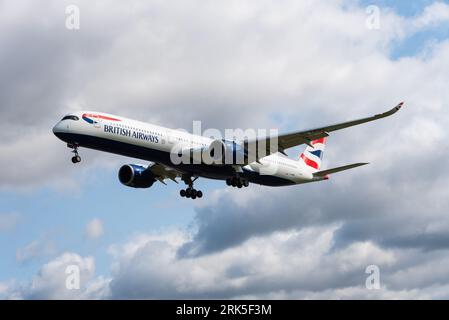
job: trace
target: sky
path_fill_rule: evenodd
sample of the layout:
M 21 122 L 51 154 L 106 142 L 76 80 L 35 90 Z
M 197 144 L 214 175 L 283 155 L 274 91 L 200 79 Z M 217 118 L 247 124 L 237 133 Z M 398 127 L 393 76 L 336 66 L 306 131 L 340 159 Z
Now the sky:
M 447 110 L 449 74 L 449 1 L 366 1 L 362 0 L 300 1 L 158 1 L 52 1 L 0 1 L 0 276 L 0 299 L 145 299 L 172 298 L 365 299 L 449 299 L 449 171 L 445 165 L 449 153 L 446 141 L 449 119 Z M 111 113 L 164 126 L 192 130 L 192 121 L 202 121 L 202 128 L 274 128 L 282 132 L 311 128 L 384 112 L 404 99 L 406 106 L 394 117 L 333 133 L 328 140 L 323 163 L 324 168 L 366 161 L 371 165 L 331 176 L 330 181 L 282 188 L 273 188 L 253 185 L 245 189 L 229 189 L 224 182 L 199 179 L 196 185 L 205 195 L 196 201 L 178 197 L 183 183 L 154 184 L 151 188 L 140 190 L 121 185 L 116 175 L 121 165 L 143 161 L 80 148 L 83 161 L 73 166 L 69 149 L 52 134 L 51 127 L 69 111 L 88 109 Z M 79 30 L 66 28 L 66 6 L 74 4 L 80 11 Z M 366 288 L 366 268 L 372 264 L 379 268 L 380 289 Z M 66 266 L 79 266 L 80 289 L 68 290 Z M 290 157 L 297 158 L 302 148 L 288 150 Z

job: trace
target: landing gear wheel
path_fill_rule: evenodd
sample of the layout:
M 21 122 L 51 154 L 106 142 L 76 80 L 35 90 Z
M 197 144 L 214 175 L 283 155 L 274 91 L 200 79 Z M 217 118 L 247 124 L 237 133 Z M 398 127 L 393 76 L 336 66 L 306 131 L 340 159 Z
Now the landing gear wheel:
M 226 179 L 226 184 L 229 186 L 241 188 L 244 187 L 248 187 L 249 185 L 249 181 L 245 178 L 243 178 L 239 176 L 234 176 L 236 177 Z
M 184 190 L 180 190 L 180 193 L 181 197 L 191 198 L 192 199 L 201 198 L 203 195 L 203 193 L 199 190 L 194 189 L 193 185 L 194 181 L 199 177 L 196 177 L 193 181 L 191 176 L 184 176 L 186 175 L 182 176 L 182 179 L 188 187 Z
M 202 198 L 203 196 L 203 195 L 202 191 L 194 189 L 194 188 L 189 187 L 189 188 L 181 190 L 180 191 L 180 196 L 183 197 L 194 199 L 198 198 Z
M 78 156 L 73 156 L 71 159 L 73 164 L 81 162 L 81 157 L 77 155 Z
M 81 162 L 81 158 L 78 153 L 78 144 L 67 144 L 67 148 L 68 147 L 74 150 L 71 152 L 75 154 L 74 155 L 71 159 L 72 163 L 77 163 Z

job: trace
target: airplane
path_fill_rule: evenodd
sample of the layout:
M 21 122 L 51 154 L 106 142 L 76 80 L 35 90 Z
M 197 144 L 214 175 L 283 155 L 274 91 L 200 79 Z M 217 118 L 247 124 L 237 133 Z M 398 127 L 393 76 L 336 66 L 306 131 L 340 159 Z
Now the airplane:
M 399 111 L 405 102 L 401 102 L 389 111 L 373 116 L 312 129 L 250 139 L 236 140 L 215 139 L 121 117 L 96 111 L 80 111 L 65 115 L 53 128 L 53 132 L 60 140 L 64 141 L 74 154 L 71 162 L 76 163 L 82 161 L 77 149 L 82 147 L 139 159 L 150 162 L 150 165 L 134 164 L 125 164 L 118 170 L 118 179 L 125 186 L 136 188 L 149 188 L 157 181 L 166 184 L 165 180 L 169 179 L 177 183 L 178 177 L 188 186 L 180 191 L 181 197 L 194 199 L 203 197 L 203 191 L 194 189 L 194 183 L 199 177 L 226 181 L 226 185 L 239 188 L 246 187 L 251 183 L 268 186 L 287 186 L 327 180 L 331 174 L 362 166 L 369 163 L 356 163 L 324 170 L 320 170 L 326 141 L 331 132 L 387 117 Z M 191 160 L 200 154 L 210 154 L 215 160 L 224 158 L 225 154 L 231 154 L 230 161 L 225 162 L 187 161 L 181 162 L 173 161 L 173 155 L 186 156 Z M 304 152 L 296 159 L 289 158 L 284 150 L 301 145 L 306 145 Z M 243 161 L 237 161 L 237 155 L 242 155 Z M 221 152 L 213 151 L 221 148 Z

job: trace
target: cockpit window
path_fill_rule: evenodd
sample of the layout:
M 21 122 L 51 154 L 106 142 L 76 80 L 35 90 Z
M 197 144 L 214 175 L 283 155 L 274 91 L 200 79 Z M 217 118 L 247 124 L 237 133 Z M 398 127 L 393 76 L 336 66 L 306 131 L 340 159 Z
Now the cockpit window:
M 72 115 L 68 115 L 64 117 L 63 117 L 61 121 L 66 120 L 72 120 L 77 121 L 80 119 L 76 116 Z

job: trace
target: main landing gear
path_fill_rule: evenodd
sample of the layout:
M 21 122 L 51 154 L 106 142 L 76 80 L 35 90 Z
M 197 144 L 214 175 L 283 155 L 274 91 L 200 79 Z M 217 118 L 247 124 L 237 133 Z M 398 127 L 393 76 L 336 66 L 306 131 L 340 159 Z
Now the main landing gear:
M 189 187 L 184 190 L 180 190 L 180 196 L 183 197 L 194 199 L 198 198 L 202 198 L 203 194 L 201 190 L 197 190 L 193 188 L 193 182 L 199 177 L 197 177 L 193 180 L 192 181 L 191 176 L 184 176 L 186 177 L 182 177 L 182 179 Z
M 189 187 L 189 188 L 181 190 L 180 189 L 180 193 L 181 197 L 191 198 L 192 199 L 200 198 L 204 195 L 203 194 L 201 190 L 197 190 Z
M 74 155 L 71 159 L 72 163 L 76 164 L 77 163 L 81 162 L 81 158 L 78 153 L 78 147 L 80 147 L 76 144 L 67 144 L 67 147 L 73 149 L 72 151 L 74 154 Z
M 239 177 L 232 177 L 234 178 L 230 178 L 226 179 L 226 184 L 229 186 L 241 188 L 244 187 L 248 187 L 249 185 L 249 181 L 243 178 Z

